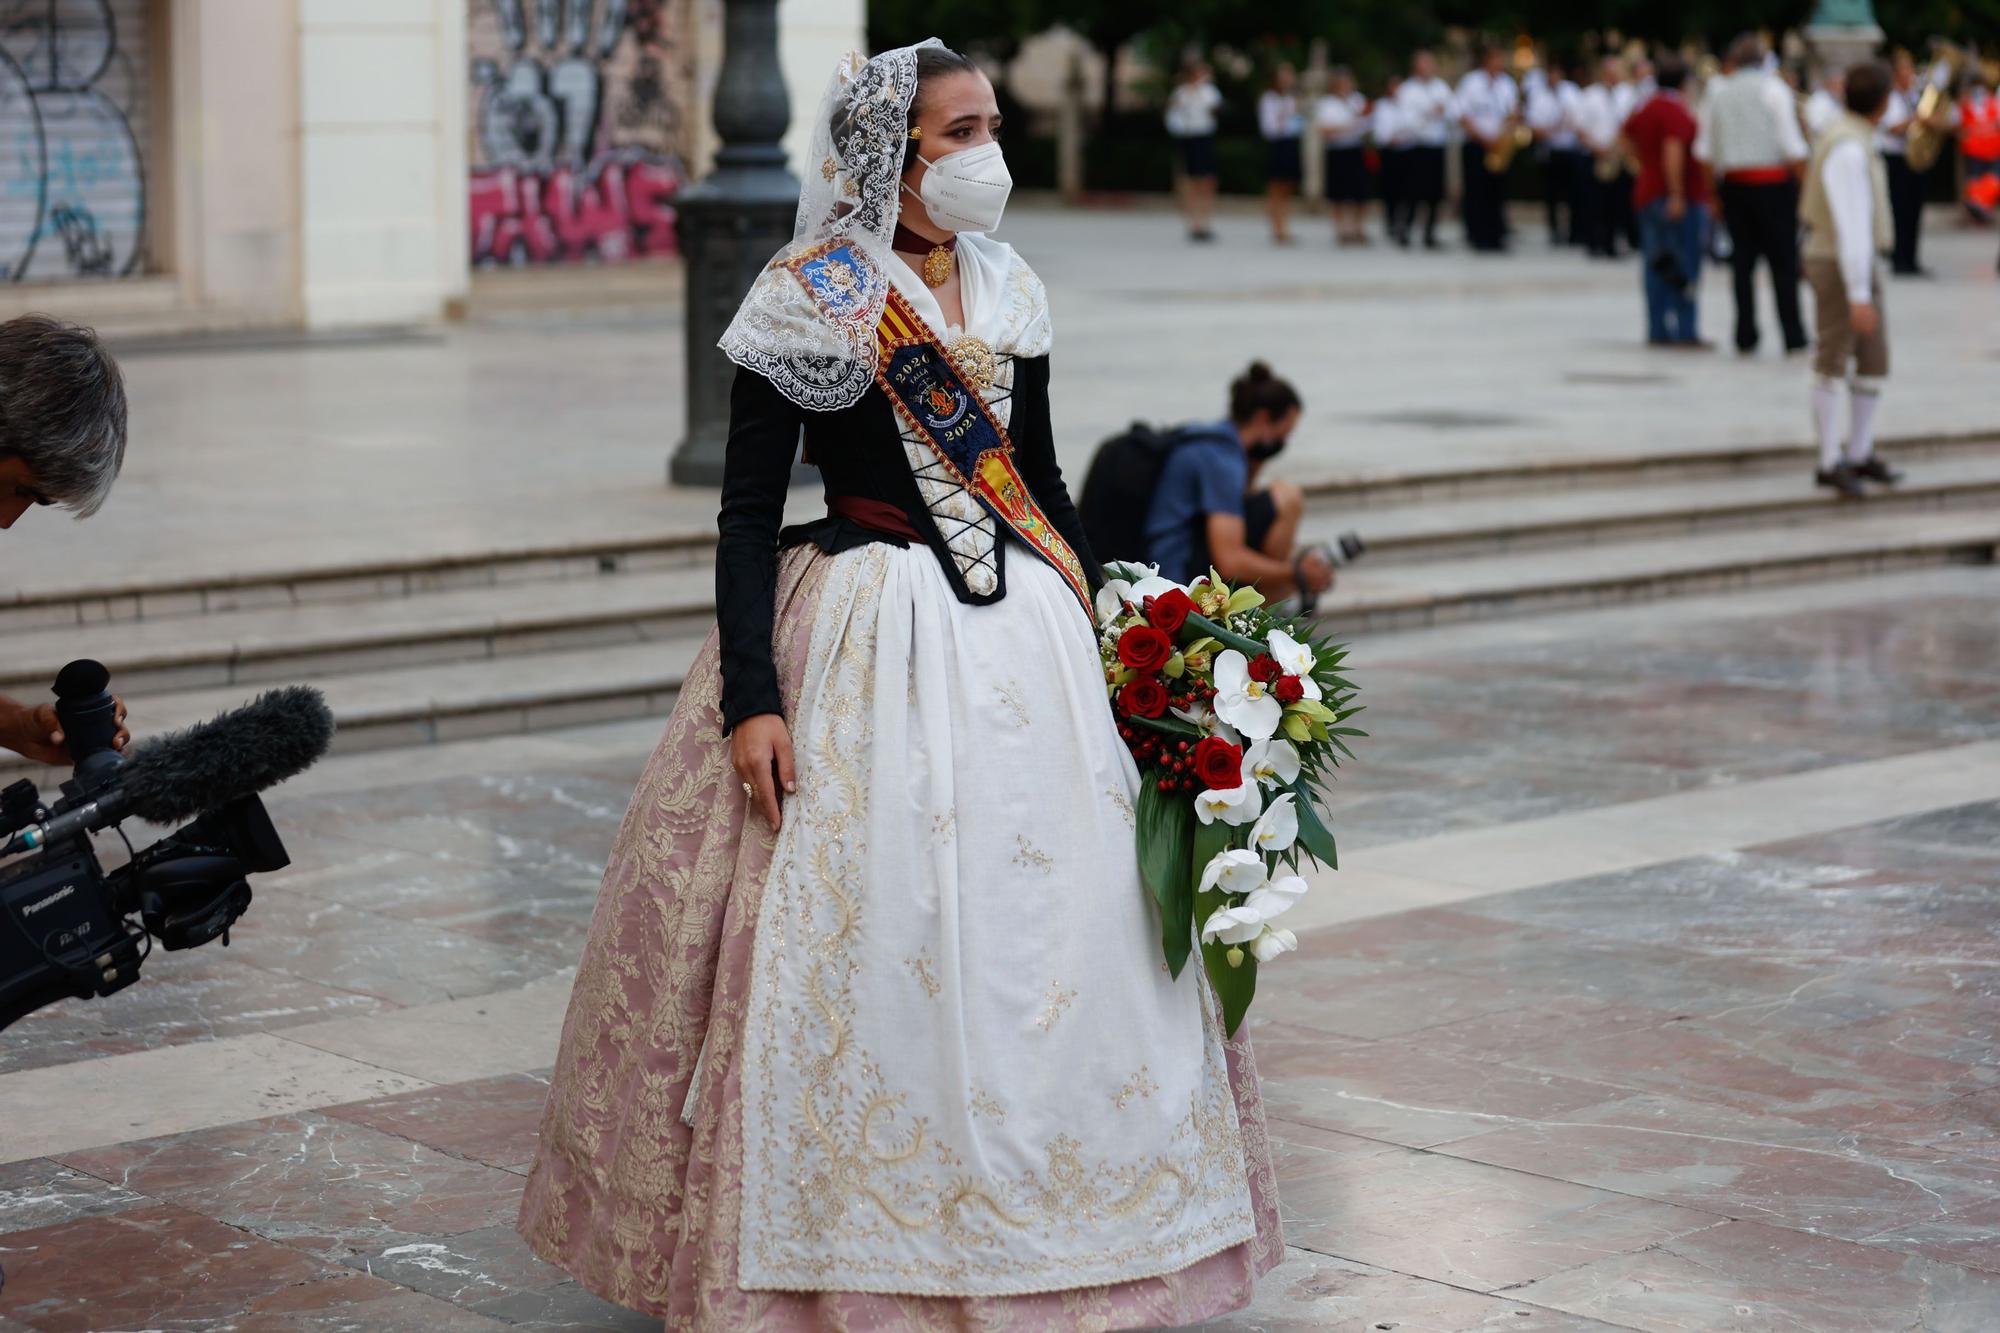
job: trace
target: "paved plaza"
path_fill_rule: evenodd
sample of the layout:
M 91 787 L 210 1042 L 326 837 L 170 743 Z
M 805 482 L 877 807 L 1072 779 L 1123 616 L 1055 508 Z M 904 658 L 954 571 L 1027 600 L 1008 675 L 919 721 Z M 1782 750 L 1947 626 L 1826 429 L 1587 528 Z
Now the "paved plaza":
M 1354 635 L 1369 736 L 1331 803 L 1342 858 L 1294 910 L 1302 947 L 1267 970 L 1251 1024 L 1276 1151 L 1289 1254 L 1248 1310 L 1206 1328 L 1252 1331 L 1991 1333 L 2000 1316 L 2000 574 L 1987 566 L 1949 567 Z M 533 1257 L 511 1229 L 600 868 L 661 718 L 335 756 L 269 798 L 295 865 L 264 878 L 229 947 L 153 956 L 140 984 L 104 1002 L 53 1006 L 0 1033 L 0 1333 L 159 1329 L 177 1333 L 653 1329 Z M 1126 420 L 1213 414 L 1235 363 L 1260 354 L 1297 378 L 1309 410 L 1286 467 L 1303 479 L 1400 476 L 1804 442 L 1803 364 L 1776 356 L 1649 354 L 1640 346 L 1636 269 L 1544 254 L 1532 234 L 1515 259 L 1269 247 L 1251 216 L 1226 217 L 1218 249 L 1189 249 L 1166 214 L 1022 212 L 1008 223 L 1049 282 L 1057 321 L 1056 415 L 1066 466 Z M 660 484 L 680 423 L 681 343 L 670 301 L 589 313 L 501 313 L 447 333 L 369 345 L 135 354 L 132 472 L 101 519 L 69 526 L 36 514 L 14 532 L 15 592 L 101 585 L 151 569 L 220 576 L 708 527 L 715 497 Z M 1942 232 L 1928 243 L 1940 280 L 1892 289 L 1899 358 L 1889 435 L 1989 433 L 1999 300 L 1990 236 Z M 1727 292 L 1712 274 L 1707 331 L 1723 332 Z
M 1756 358 L 1645 349 L 1637 260 L 1594 264 L 1572 251 L 1549 252 L 1531 229 L 1514 257 L 1270 245 L 1254 215 L 1224 216 L 1215 248 L 1189 246 L 1172 214 L 1154 210 L 1063 213 L 1020 207 L 1001 232 L 1021 247 L 1049 285 L 1056 330 L 1052 398 L 1060 461 L 1076 476 L 1098 442 L 1137 418 L 1166 422 L 1223 415 L 1229 378 L 1260 356 L 1297 383 L 1308 409 L 1279 473 L 1310 482 L 1807 442 L 1806 365 L 1768 347 Z M 133 436 L 126 473 L 101 519 L 82 526 L 35 518 L 36 560 L 13 563 L 12 591 L 125 584 L 143 576 L 187 578 L 713 530 L 714 492 L 666 488 L 665 462 L 684 432 L 681 309 L 665 296 L 562 314 L 501 312 L 448 333 L 332 345 L 208 351 L 178 343 L 128 356 Z M 1992 234 L 1957 231 L 1941 216 L 1925 251 L 1939 278 L 1891 288 L 1896 364 L 1880 422 L 1886 439 L 1992 429 L 2000 298 Z M 1725 342 L 1730 314 L 1726 271 L 1708 270 L 1703 327 Z M 800 513 L 817 510 L 817 493 L 799 490 Z M 662 284 L 635 281 L 642 299 Z

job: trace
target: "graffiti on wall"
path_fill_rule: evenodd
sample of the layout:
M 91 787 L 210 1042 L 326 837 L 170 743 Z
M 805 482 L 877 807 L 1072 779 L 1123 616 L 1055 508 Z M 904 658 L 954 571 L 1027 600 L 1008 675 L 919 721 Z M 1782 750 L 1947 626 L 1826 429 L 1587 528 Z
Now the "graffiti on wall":
M 8 281 L 123 277 L 140 268 L 147 205 L 145 174 L 137 125 L 145 121 L 144 60 L 121 47 L 121 36 L 144 40 L 142 0 L 0 0 L 0 261 Z
M 673 198 L 685 179 L 687 96 L 692 86 L 685 0 L 471 0 L 472 157 L 470 211 L 473 262 L 490 265 L 558 264 L 593 259 L 612 262 L 674 253 Z

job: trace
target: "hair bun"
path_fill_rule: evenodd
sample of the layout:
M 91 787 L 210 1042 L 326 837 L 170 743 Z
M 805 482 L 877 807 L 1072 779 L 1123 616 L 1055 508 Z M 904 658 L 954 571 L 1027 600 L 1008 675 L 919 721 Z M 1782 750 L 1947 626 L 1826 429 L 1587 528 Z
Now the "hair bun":
M 1244 377 L 1249 383 L 1256 384 L 1266 383 L 1275 378 L 1274 373 L 1268 365 L 1260 360 L 1251 363 Z

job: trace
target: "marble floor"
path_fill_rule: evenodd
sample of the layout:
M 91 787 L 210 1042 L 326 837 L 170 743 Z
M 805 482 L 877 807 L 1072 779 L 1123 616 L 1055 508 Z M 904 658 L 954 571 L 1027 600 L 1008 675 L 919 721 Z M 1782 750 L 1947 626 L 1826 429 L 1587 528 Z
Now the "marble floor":
M 1252 1022 L 1275 1140 L 1290 1255 L 1248 1309 L 1213 1330 L 1607 1330 L 1983 1333 L 2000 1327 L 2000 637 L 1992 570 L 1952 570 L 1368 638 L 1355 649 L 1372 734 L 1334 805 L 1346 866 L 1307 895 L 1337 907 L 1266 980 Z M 48 1008 L 0 1035 L 0 1330 L 656 1329 L 596 1299 L 527 1253 L 510 1228 L 599 864 L 657 723 L 333 760 L 272 800 L 296 866 L 265 879 L 231 946 L 153 958 L 140 984 L 108 1001 Z

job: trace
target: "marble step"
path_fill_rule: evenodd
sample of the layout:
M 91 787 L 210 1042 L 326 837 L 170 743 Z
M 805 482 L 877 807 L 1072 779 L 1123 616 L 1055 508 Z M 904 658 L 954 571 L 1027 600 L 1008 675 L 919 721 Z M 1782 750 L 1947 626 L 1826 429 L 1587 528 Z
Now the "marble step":
M 1313 498 L 1312 511 L 1374 536 L 1379 557 L 1508 549 L 1576 536 L 1584 540 L 1608 526 L 1594 508 L 1625 521 L 1679 524 L 1689 508 L 1755 516 L 1772 511 L 1749 503 L 1743 483 L 1752 478 L 1774 498 L 1791 494 L 1777 509 L 1803 513 L 1822 498 L 1790 484 L 1811 466 L 1811 451 L 1791 446 L 1759 446 L 1625 459 L 1561 459 L 1477 469 L 1425 470 L 1361 477 L 1334 475 L 1300 478 Z M 57 567 L 18 571 L 10 593 L 0 593 L 0 630 L 13 631 L 327 603 L 356 603 L 469 589 L 574 581 L 700 565 L 712 557 L 715 528 L 707 512 L 700 521 L 664 521 L 656 527 L 593 534 L 589 539 L 516 543 L 503 548 L 459 549 L 449 533 L 408 534 L 396 545 L 401 554 L 380 559 L 221 572 L 137 569 L 113 583 L 80 584 Z M 1930 501 L 1938 488 L 1933 479 L 1969 466 L 1983 479 L 2000 470 L 2000 435 L 1905 440 L 1892 446 L 1897 458 L 1917 465 L 1907 503 Z M 809 518 L 820 510 L 816 487 L 798 487 L 793 491 L 787 521 Z M 1680 506 L 1662 517 L 1651 510 Z
M 1356 627 L 1401 625 L 1520 609 L 1656 595 L 1689 587 L 1843 575 L 1878 567 L 1974 558 L 2000 528 L 2000 504 L 1986 510 L 1921 509 L 1913 491 L 1895 503 L 1839 504 L 1819 497 L 1793 479 L 1767 496 L 1740 480 L 1723 496 L 1679 493 L 1648 509 L 1643 495 L 1608 494 L 1568 515 L 1574 497 L 1551 497 L 1531 506 L 1498 506 L 1490 499 L 1383 512 L 1358 525 L 1373 545 L 1367 558 L 1345 570 L 1327 612 Z M 713 573 L 705 564 L 649 572 L 383 597 L 363 602 L 307 603 L 17 631 L 0 636 L 0 689 L 38 696 L 64 661 L 87 656 L 106 662 L 126 691 L 159 693 L 523 657 L 554 651 L 616 647 L 684 636 L 705 626 L 713 614 Z M 1785 506 L 1802 490 L 1792 522 L 1709 530 L 1731 497 L 1747 506 Z M 1409 551 L 1432 539 L 1459 545 L 1456 558 L 1412 559 Z M 1941 463 L 1932 469 L 1938 498 L 1963 498 L 1972 481 L 1941 478 Z M 1582 547 L 1555 542 L 1565 522 L 1594 540 Z M 1307 531 L 1330 537 L 1346 519 L 1329 515 Z M 1614 499 L 1624 504 L 1623 515 L 1603 516 Z
M 1313 540 L 1327 540 L 1344 531 L 1357 531 L 1368 541 L 1370 563 L 1438 559 L 1709 532 L 1824 518 L 1846 521 L 1893 512 L 1956 510 L 2000 505 L 2000 454 L 1965 452 L 1912 461 L 1901 459 L 1907 479 L 1895 489 L 1873 489 L 1866 505 L 1846 503 L 1812 483 L 1808 468 L 1606 488 L 1554 488 L 1536 493 L 1432 500 L 1384 508 L 1344 509 L 1337 499 L 1316 497 L 1309 502 L 1305 533 Z
M 307 602 L 26 630 L 0 635 L 0 689 L 38 692 L 64 662 L 91 656 L 111 667 L 122 689 L 155 693 L 504 658 L 552 651 L 645 643 L 703 629 L 714 614 L 714 570 L 706 563 L 656 571 L 374 597 L 365 601 Z
M 1827 578 L 1858 576 L 1947 563 L 1990 564 L 2000 543 L 2000 513 L 1884 513 L 1701 537 L 1601 543 L 1582 557 L 1574 550 L 1520 552 L 1477 559 L 1352 568 L 1322 608 L 1325 623 L 1342 635 L 1528 612 L 1557 610 Z M 705 631 L 685 626 L 643 639 L 387 667 L 318 670 L 306 655 L 294 655 L 289 677 L 325 687 L 342 724 L 338 749 L 350 751 L 664 715 Z M 240 703 L 258 690 L 251 681 L 164 690 L 120 677 L 142 734 L 188 724 Z M 0 766 L 0 775 L 17 776 L 28 768 Z

